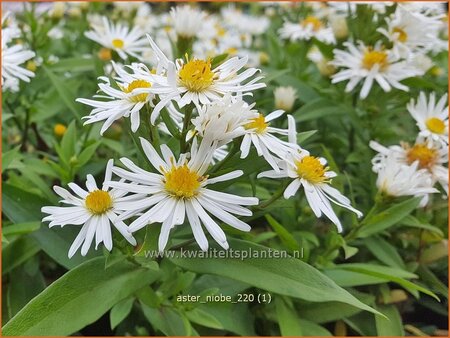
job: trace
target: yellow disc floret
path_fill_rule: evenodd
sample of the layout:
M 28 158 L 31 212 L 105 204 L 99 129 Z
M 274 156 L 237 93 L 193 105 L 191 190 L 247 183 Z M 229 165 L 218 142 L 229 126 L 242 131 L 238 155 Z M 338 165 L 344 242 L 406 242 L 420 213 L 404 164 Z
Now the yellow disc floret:
M 65 133 L 67 129 L 67 127 L 65 125 L 58 123 L 54 126 L 54 132 L 55 136 L 60 137 L 62 137 Z
M 370 70 L 376 65 L 378 65 L 380 70 L 382 70 L 386 69 L 389 64 L 388 57 L 387 53 L 385 51 L 381 51 L 373 50 L 369 48 L 364 52 L 362 61 L 362 65 L 364 69 Z
M 410 165 L 411 164 L 416 161 L 420 162 L 418 167 L 427 169 L 431 167 L 436 163 L 437 155 L 438 155 L 437 150 L 433 148 L 429 148 L 426 144 L 419 143 L 408 149 L 406 153 L 407 161 Z
M 296 166 L 296 170 L 299 177 L 304 179 L 313 184 L 321 183 L 325 182 L 327 178 L 326 178 L 325 174 L 328 168 L 323 165 L 317 157 L 311 156 L 305 156 L 300 160 L 295 162 Z
M 164 181 L 165 188 L 169 194 L 175 197 L 180 198 L 191 198 L 197 194 L 201 183 L 204 179 L 204 177 L 200 176 L 195 172 L 190 170 L 190 168 L 185 164 L 181 166 L 175 166 L 173 163 L 171 170 L 164 173 L 165 180 Z
M 210 87 L 213 82 L 214 77 L 214 73 L 211 69 L 211 63 L 209 59 L 208 60 L 192 59 L 185 63 L 179 71 L 179 80 L 182 86 L 186 87 L 189 91 L 194 92 L 201 92 Z
M 440 119 L 435 117 L 430 117 L 432 118 L 428 118 L 425 123 L 427 128 L 432 132 L 438 134 L 444 134 L 445 130 L 445 125 L 444 121 Z
M 300 24 L 304 27 L 311 26 L 313 30 L 313 31 L 317 31 L 323 27 L 323 25 L 321 21 L 317 17 L 311 16 L 307 16 L 305 19 L 300 22 Z
M 259 116 L 250 120 L 250 122 L 244 125 L 245 129 L 255 129 L 255 132 L 259 134 L 261 134 L 265 132 L 269 124 L 266 122 L 265 121 L 265 117 L 261 114 L 259 114 Z
M 99 215 L 104 213 L 111 209 L 113 202 L 108 192 L 101 190 L 96 190 L 89 193 L 85 200 L 85 206 L 92 214 Z
M 149 88 L 151 87 L 151 83 L 147 81 L 143 80 L 134 80 L 125 87 L 122 88 L 123 92 L 127 93 L 131 93 L 134 89 L 141 88 Z M 129 98 L 131 101 L 136 102 L 145 102 L 147 98 L 148 94 L 146 93 L 140 93 Z
M 407 41 L 408 37 L 407 33 L 402 29 L 398 27 L 396 27 L 393 29 L 393 33 L 397 33 L 398 35 L 398 41 L 402 42 L 403 43 Z
M 124 46 L 124 41 L 121 39 L 113 39 L 112 42 L 113 47 L 118 49 L 122 49 Z

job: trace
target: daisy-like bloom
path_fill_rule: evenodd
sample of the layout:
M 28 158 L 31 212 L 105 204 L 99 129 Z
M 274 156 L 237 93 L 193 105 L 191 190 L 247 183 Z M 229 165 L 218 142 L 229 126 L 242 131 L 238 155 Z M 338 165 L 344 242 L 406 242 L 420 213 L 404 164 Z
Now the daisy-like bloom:
M 400 4 L 396 9 L 395 13 L 390 17 L 386 18 L 387 28 L 378 28 L 378 31 L 387 37 L 393 44 L 393 52 L 397 54 L 399 57 L 410 58 L 417 52 L 425 52 L 433 48 L 433 45 L 439 40 L 439 32 L 440 28 L 443 24 L 440 17 L 430 17 L 418 12 L 413 12 L 408 10 Z
M 264 158 L 275 171 L 279 171 L 278 163 L 279 158 L 283 158 L 288 152 L 297 151 L 300 149 L 298 145 L 292 142 L 292 134 L 295 133 L 295 121 L 292 115 L 288 115 L 289 129 L 284 129 L 276 128 L 270 126 L 270 122 L 284 114 L 284 110 L 277 110 L 265 116 L 259 113 L 258 117 L 251 119 L 244 126 L 246 131 L 240 147 L 242 160 L 248 156 L 252 143 L 256 149 L 258 156 L 263 156 Z M 273 135 L 274 134 L 285 135 L 290 137 L 289 142 L 284 141 Z
M 340 71 L 332 76 L 332 83 L 336 83 L 349 80 L 345 90 L 350 93 L 362 80 L 363 84 L 360 93 L 360 98 L 365 99 L 370 91 L 374 81 L 386 92 L 390 91 L 392 87 L 405 91 L 410 89 L 399 82 L 407 78 L 422 75 L 423 71 L 415 67 L 411 64 L 405 61 L 399 61 L 398 57 L 390 50 L 386 50 L 378 43 L 373 47 L 367 47 L 361 41 L 357 46 L 350 42 L 347 42 L 343 44 L 347 47 L 348 51 L 334 49 L 334 60 L 329 64 L 346 69 Z
M 188 5 L 172 7 L 170 14 L 172 19 L 174 29 L 178 37 L 185 38 L 189 39 L 195 37 L 202 29 L 203 25 L 206 15 L 204 12 L 194 8 Z
M 424 92 L 420 92 L 417 102 L 413 99 L 407 104 L 407 109 L 413 118 L 415 119 L 420 131 L 419 135 L 431 138 L 434 140 L 448 144 L 448 115 L 447 94 L 444 94 L 436 104 L 436 95 L 434 92 L 430 94 L 428 101 Z
M 150 37 L 147 35 L 151 45 L 157 56 L 158 60 L 157 74 L 163 74 L 167 75 L 155 77 L 155 88 L 158 88 L 160 101 L 155 107 L 151 116 L 151 121 L 153 125 L 162 108 L 167 105 L 170 101 L 175 100 L 180 108 L 192 102 L 198 107 L 200 103 L 207 104 L 219 99 L 228 93 L 232 94 L 249 92 L 261 88 L 265 87 L 265 83 L 256 83 L 263 77 L 257 77 L 245 83 L 243 83 L 260 70 L 253 68 L 249 68 L 240 73 L 237 73 L 247 64 L 247 57 L 242 58 L 234 57 L 213 68 L 209 59 L 205 60 L 192 58 L 188 58 L 184 61 L 180 58 L 174 63 L 168 59 Z
M 289 86 L 284 86 L 286 87 L 277 87 L 274 91 L 275 107 L 276 109 L 280 109 L 288 112 L 292 110 L 294 103 L 296 99 L 296 91 L 293 87 Z
M 327 167 L 325 159 L 311 156 L 307 150 L 302 150 L 296 153 L 287 153 L 280 165 L 282 170 L 278 172 L 273 170 L 263 172 L 258 175 L 258 178 L 264 177 L 273 178 L 283 178 L 288 177 L 293 179 L 284 192 L 284 198 L 287 199 L 295 195 L 302 185 L 308 202 L 316 217 L 321 217 L 322 213 L 332 221 L 336 225 L 339 232 L 344 231 L 341 223 L 337 217 L 331 206 L 330 201 L 340 206 L 352 211 L 360 218 L 363 214 L 351 206 L 348 198 L 344 196 L 336 189 L 330 186 L 331 179 L 337 175 Z
M 245 125 L 252 119 L 256 118 L 260 115 L 253 108 L 255 104 L 249 105 L 240 98 L 234 99 L 228 94 L 222 99 L 201 107 L 198 112 L 199 115 L 191 120 L 195 130 L 190 132 L 188 136 L 197 134 L 204 138 L 208 133 L 208 137 L 218 142 L 217 146 L 220 147 L 228 143 L 235 138 L 239 137 L 246 133 Z
M 134 64 L 128 67 L 133 73 L 128 73 L 125 69 L 113 62 L 112 65 L 114 72 L 118 75 L 114 78 L 119 89 L 115 88 L 108 77 L 100 77 L 101 83 L 98 84 L 100 90 L 104 95 L 93 96 L 102 100 L 95 100 L 79 98 L 75 101 L 94 107 L 89 116 L 82 117 L 86 120 L 84 124 L 89 124 L 101 121 L 105 121 L 100 131 L 101 135 L 111 126 L 113 122 L 123 117 L 130 117 L 132 131 L 136 132 L 140 124 L 140 110 L 153 99 L 154 95 L 148 92 L 141 93 L 136 93 L 136 91 L 143 88 L 151 90 L 152 84 L 148 78 L 140 78 L 135 75 L 138 69 L 144 67 L 146 72 L 150 72 L 143 64 Z
M 425 169 L 419 169 L 419 161 L 415 161 L 410 165 L 403 164 L 397 160 L 398 155 L 393 152 L 390 152 L 377 170 L 378 177 L 377 178 L 376 184 L 380 192 L 388 196 L 394 197 L 407 196 L 419 196 L 423 198 L 420 204 L 420 207 L 426 205 L 428 198 L 428 194 L 438 192 L 438 190 L 433 187 L 434 183 L 431 174 Z
M 313 37 L 322 42 L 329 44 L 335 44 L 336 42 L 334 34 L 332 28 L 325 25 L 322 20 L 314 16 L 308 16 L 304 19 L 303 19 L 298 23 L 284 22 L 282 27 L 279 31 L 280 36 L 284 39 L 288 39 L 291 41 L 305 40 L 308 41 L 312 39 Z
M 383 146 L 374 141 L 370 141 L 370 147 L 378 152 L 372 161 L 373 165 L 373 170 L 377 172 L 384 167 L 387 158 L 392 152 L 392 157 L 395 157 L 398 162 L 406 165 L 410 165 L 417 161 L 418 163 L 418 168 L 426 170 L 431 174 L 434 182 L 438 181 L 448 196 L 448 169 L 443 165 L 448 162 L 448 154 L 447 147 L 439 142 L 427 140 L 422 137 L 418 137 L 418 138 L 413 146 L 411 146 L 407 143 L 403 143 L 399 146 L 396 145 L 388 147 Z
M 17 44 L 9 47 L 8 44 L 16 35 L 15 29 L 2 29 L 2 67 L 1 71 L 2 75 L 2 86 L 3 90 L 10 90 L 16 93 L 19 89 L 19 80 L 26 82 L 30 82 L 30 78 L 34 77 L 34 73 L 31 71 L 21 67 L 19 65 L 34 57 L 35 53 L 32 51 L 25 49 L 23 45 Z
M 151 144 L 141 137 L 141 143 L 149 161 L 158 173 L 154 173 L 143 170 L 126 158 L 121 159 L 122 163 L 129 171 L 114 167 L 113 172 L 124 179 L 133 183 L 110 182 L 111 185 L 125 191 L 143 193 L 151 196 L 140 200 L 138 204 L 129 203 L 130 210 L 137 210 L 144 213 L 130 224 L 130 230 L 134 232 L 152 223 L 162 223 L 161 232 L 159 238 L 159 250 L 163 251 L 168 241 L 169 233 L 172 228 L 185 222 L 186 215 L 195 239 L 202 250 L 206 251 L 208 247 L 208 242 L 201 225 L 205 227 L 215 241 L 225 249 L 229 248 L 225 234 L 218 224 L 210 215 L 227 224 L 241 231 L 250 231 L 250 226 L 233 215 L 249 216 L 253 213 L 241 205 L 258 205 L 258 199 L 253 197 L 243 197 L 208 189 L 208 185 L 233 179 L 241 176 L 243 172 L 238 170 L 210 179 L 205 173 L 210 164 L 216 145 L 207 139 L 203 139 L 202 143 L 198 146 L 195 138 L 193 142 L 189 160 L 186 154 L 181 154 L 177 162 L 172 152 L 165 144 L 161 146 L 162 159 Z
M 111 181 L 113 160 L 109 160 L 106 168 L 105 179 L 101 189 L 99 189 L 92 175 L 87 175 L 86 185 L 87 191 L 74 183 L 69 183 L 69 187 L 76 195 L 63 188 L 58 186 L 54 186 L 54 191 L 63 198 L 61 202 L 71 206 L 63 207 L 46 206 L 42 208 L 42 212 L 49 215 L 43 218 L 43 222 L 50 221 L 49 226 L 82 225 L 81 229 L 74 241 L 69 250 L 68 257 L 71 258 L 81 246 L 81 255 L 85 256 L 89 250 L 95 235 L 95 250 L 102 241 L 108 251 L 112 250 L 113 245 L 111 229 L 111 223 L 131 245 L 136 245 L 136 241 L 129 230 L 123 219 L 133 216 L 133 212 L 122 213 L 121 204 L 135 203 L 142 199 L 142 195 L 137 194 L 126 196 L 127 192 L 111 188 L 107 181 Z M 119 219 L 119 214 L 121 214 L 121 219 Z
M 104 47 L 116 51 L 121 58 L 125 60 L 130 55 L 138 59 L 141 59 L 141 54 L 148 50 L 147 43 L 143 32 L 137 27 L 133 27 L 131 30 L 127 25 L 120 23 L 116 24 L 109 22 L 106 17 L 102 17 L 102 25 L 95 24 L 91 24 L 92 30 L 84 33 L 86 37 L 98 43 Z

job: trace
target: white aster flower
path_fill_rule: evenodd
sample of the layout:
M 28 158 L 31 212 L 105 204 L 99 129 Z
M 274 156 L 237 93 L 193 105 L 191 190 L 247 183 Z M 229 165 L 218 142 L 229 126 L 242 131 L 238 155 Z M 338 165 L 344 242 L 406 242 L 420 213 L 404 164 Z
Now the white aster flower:
M 34 52 L 26 49 L 20 44 L 9 46 L 6 44 L 11 41 L 15 34 L 14 30 L 8 29 L 2 29 L 2 67 L 1 71 L 2 75 L 2 90 L 10 90 L 16 93 L 19 89 L 19 80 L 26 82 L 30 82 L 30 78 L 35 77 L 33 72 L 19 66 L 21 64 L 35 56 Z
M 282 87 L 277 87 L 274 91 L 275 107 L 276 109 L 280 109 L 288 112 L 292 110 L 294 103 L 296 99 L 296 89 L 290 86 L 280 86 Z
M 399 61 L 398 57 L 390 50 L 384 50 L 378 42 L 373 48 L 365 46 L 361 41 L 357 47 L 352 42 L 347 42 L 343 44 L 347 47 L 348 51 L 334 49 L 334 60 L 329 64 L 346 69 L 340 71 L 332 76 L 332 83 L 336 83 L 349 80 L 345 90 L 348 92 L 352 91 L 362 80 L 363 84 L 360 93 L 362 99 L 366 98 L 372 87 L 374 81 L 386 92 L 390 91 L 393 87 L 407 92 L 409 88 L 398 81 L 415 76 L 422 75 L 423 71 L 415 67 L 411 64 L 405 61 Z
M 192 7 L 192 6 L 187 5 L 172 7 L 170 13 L 172 20 L 174 29 L 178 37 L 185 38 L 192 38 L 196 36 L 202 29 L 206 15 L 204 12 Z
M 248 123 L 244 125 L 246 132 L 244 136 L 240 147 L 242 159 L 246 158 L 250 152 L 251 144 L 253 144 L 256 149 L 258 156 L 263 156 L 264 158 L 275 171 L 280 170 L 277 163 L 279 159 L 284 157 L 288 152 L 297 151 L 300 149 L 297 144 L 292 141 L 295 139 L 295 121 L 292 115 L 288 115 L 289 129 L 284 129 L 276 128 L 270 126 L 270 122 L 284 114 L 284 110 L 277 110 L 265 116 L 259 113 L 258 117 L 251 119 Z M 284 141 L 273 135 L 274 134 L 285 135 L 289 137 L 289 141 Z
M 138 27 L 134 27 L 130 30 L 127 25 L 120 23 L 116 24 L 109 22 L 106 17 L 102 17 L 102 25 L 94 24 L 91 25 L 93 30 L 85 32 L 86 37 L 98 43 L 104 47 L 116 51 L 121 58 L 125 60 L 130 55 L 138 59 L 141 59 L 141 53 L 145 52 L 148 49 L 146 40 L 143 32 Z
M 198 107 L 200 103 L 207 104 L 219 99 L 228 93 L 232 94 L 249 92 L 266 86 L 262 83 L 256 83 L 263 77 L 257 77 L 245 83 L 243 83 L 260 70 L 253 68 L 249 68 L 240 73 L 237 73 L 247 64 L 247 58 L 234 57 L 226 61 L 212 69 L 211 60 L 205 60 L 192 58 L 185 61 L 181 59 L 176 60 L 175 63 L 169 60 L 149 36 L 148 37 L 151 45 L 157 56 L 158 60 L 157 74 L 161 74 L 166 76 L 155 76 L 154 80 L 155 84 L 155 88 L 158 88 L 160 101 L 155 107 L 151 116 L 151 120 L 153 124 L 159 115 L 161 109 L 174 99 L 180 108 L 192 102 Z
M 147 88 L 151 89 L 152 85 L 147 79 L 140 78 L 134 74 L 143 68 L 145 72 L 149 72 L 147 68 L 142 64 L 134 64 L 127 66 L 134 73 L 129 73 L 122 67 L 112 62 L 113 71 L 118 75 L 114 78 L 119 89 L 117 89 L 110 83 L 110 79 L 106 77 L 100 77 L 101 83 L 98 84 L 100 91 L 105 95 L 96 95 L 95 97 L 102 100 L 95 100 L 79 98 L 75 101 L 94 107 L 89 116 L 82 117 L 86 120 L 84 124 L 89 124 L 101 121 L 105 121 L 100 131 L 101 135 L 111 126 L 113 122 L 123 117 L 130 117 L 131 123 L 131 131 L 136 132 L 140 124 L 140 110 L 147 104 L 151 104 L 154 95 L 148 92 L 142 93 L 136 93 L 136 91 L 143 88 Z
M 430 17 L 420 13 L 408 11 L 405 7 L 399 5 L 391 17 L 386 18 L 387 28 L 378 28 L 378 31 L 387 37 L 393 44 L 392 52 L 401 57 L 408 59 L 412 58 L 414 54 L 418 52 L 423 53 L 433 49 L 433 45 L 439 42 L 439 30 L 443 24 L 440 17 Z
M 448 145 L 448 115 L 447 94 L 444 94 L 436 104 L 436 95 L 434 92 L 430 94 L 428 101 L 424 92 L 421 92 L 416 102 L 412 98 L 407 107 L 408 111 L 415 120 L 420 130 L 419 135 L 432 138 L 434 140 L 443 142 Z
M 419 169 L 419 161 L 415 161 L 410 165 L 403 164 L 397 160 L 397 154 L 390 152 L 386 157 L 382 167 L 378 168 L 377 174 L 378 174 L 376 184 L 379 190 L 385 195 L 394 197 L 407 196 L 418 196 L 423 197 L 420 206 L 426 205 L 428 198 L 428 194 L 438 192 L 438 190 L 433 187 L 433 180 L 431 175 L 426 169 Z
M 335 44 L 336 42 L 334 34 L 332 28 L 327 26 L 318 18 L 314 16 L 307 16 L 307 17 L 299 22 L 300 23 L 284 22 L 282 27 L 279 31 L 280 37 L 284 39 L 288 39 L 291 41 L 305 40 L 308 41 L 315 37 L 318 40 L 327 44 Z
M 131 245 L 136 245 L 136 242 L 123 220 L 134 215 L 132 212 L 122 213 L 121 204 L 134 203 L 142 199 L 142 195 L 137 194 L 126 196 L 127 192 L 111 188 L 107 181 L 111 181 L 113 160 L 109 160 L 106 169 L 105 180 L 100 190 L 92 175 L 87 175 L 86 187 L 87 191 L 82 188 L 75 183 L 69 183 L 69 187 L 76 195 L 61 187 L 55 186 L 54 191 L 63 198 L 62 203 L 70 205 L 66 207 L 58 207 L 48 206 L 42 208 L 42 212 L 50 215 L 43 218 L 43 222 L 50 221 L 49 226 L 82 225 L 81 229 L 70 248 L 68 254 L 70 259 L 81 246 L 81 255 L 85 256 L 87 254 L 95 235 L 95 250 L 102 241 L 107 250 L 111 252 L 113 244 L 111 230 L 111 223 Z M 121 220 L 117 215 L 122 214 Z
M 143 170 L 126 158 L 121 159 L 122 163 L 129 171 L 114 167 L 113 172 L 132 183 L 111 182 L 111 185 L 125 191 L 145 193 L 151 196 L 140 200 L 138 204 L 129 203 L 130 210 L 137 210 L 144 213 L 130 224 L 130 230 L 134 232 L 152 223 L 163 223 L 158 243 L 160 252 L 165 249 L 168 239 L 170 230 L 176 226 L 184 223 L 187 215 L 195 239 L 202 250 L 206 251 L 208 247 L 208 242 L 201 225 L 202 223 L 217 243 L 227 250 L 229 246 L 224 232 L 210 214 L 219 220 L 241 231 L 250 231 L 250 226 L 233 215 L 248 216 L 252 215 L 251 211 L 241 206 L 258 204 L 258 199 L 253 197 L 242 197 L 209 189 L 208 185 L 233 179 L 241 176 L 243 172 L 238 170 L 210 179 L 205 173 L 209 166 L 216 146 L 205 138 L 198 148 L 195 138 L 193 142 L 189 160 L 186 154 L 182 154 L 177 162 L 171 150 L 165 145 L 161 146 L 162 159 L 148 141 L 141 137 L 141 143 L 149 161 L 158 173 L 154 173 Z
M 414 145 L 411 146 L 407 143 L 401 143 L 401 145 L 396 145 L 388 147 L 383 146 L 374 141 L 370 141 L 370 147 L 379 153 L 372 159 L 373 169 L 376 173 L 385 166 L 385 162 L 391 153 L 391 158 L 395 157 L 396 161 L 405 165 L 410 165 L 417 161 L 418 163 L 418 168 L 426 170 L 430 173 L 433 179 L 433 185 L 437 180 L 448 196 L 448 169 L 443 165 L 448 162 L 448 149 L 442 143 L 430 140 L 427 140 L 422 137 L 418 137 Z
M 195 129 L 189 134 L 197 134 L 204 138 L 206 134 L 210 138 L 218 142 L 218 147 L 225 145 L 234 139 L 241 136 L 246 133 L 245 125 L 252 119 L 260 116 L 253 108 L 255 104 L 249 105 L 240 98 L 234 99 L 228 94 L 222 99 L 203 106 L 198 111 L 198 116 L 191 120 Z
M 359 217 L 363 216 L 361 212 L 353 208 L 350 204 L 350 200 L 344 196 L 336 189 L 330 186 L 331 178 L 335 177 L 337 173 L 330 171 L 326 164 L 326 159 L 311 156 L 307 150 L 302 150 L 296 153 L 288 153 L 280 164 L 282 170 L 278 172 L 273 170 L 263 172 L 258 175 L 258 178 L 264 177 L 273 178 L 283 178 L 288 177 L 294 179 L 287 187 L 284 193 L 284 198 L 287 199 L 295 195 L 302 185 L 308 202 L 316 217 L 321 217 L 322 213 L 332 221 L 336 225 L 339 232 L 343 231 L 341 223 L 337 217 L 331 206 L 330 201 L 355 213 Z

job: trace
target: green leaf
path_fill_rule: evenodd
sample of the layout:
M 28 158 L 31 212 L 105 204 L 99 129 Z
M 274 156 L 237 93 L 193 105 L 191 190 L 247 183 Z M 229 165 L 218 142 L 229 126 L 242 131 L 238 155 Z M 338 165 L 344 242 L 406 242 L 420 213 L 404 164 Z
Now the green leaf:
M 295 117 L 296 122 L 302 122 L 311 120 L 315 120 L 320 118 L 330 116 L 337 117 L 341 115 L 348 115 L 349 109 L 343 105 L 337 104 L 325 99 L 321 98 L 317 98 L 314 100 L 310 101 L 300 108 L 291 114 Z
M 396 224 L 402 220 L 414 210 L 417 208 L 421 199 L 420 197 L 414 197 L 400 203 L 396 204 L 388 209 L 369 218 L 364 220 L 358 233 L 358 238 L 364 238 L 380 232 Z
M 365 245 L 374 256 L 382 262 L 392 267 L 401 269 L 405 270 L 406 268 L 405 264 L 400 256 L 397 251 L 396 248 L 380 237 L 376 236 L 372 236 L 374 237 L 369 237 L 364 240 Z
M 1 171 L 2 173 L 11 166 L 12 167 L 16 164 L 21 162 L 22 156 L 19 151 L 20 147 L 18 146 L 16 147 L 3 153 L 2 154 L 2 167 Z
M 404 336 L 403 324 L 398 309 L 393 305 L 378 305 L 376 308 L 388 318 L 384 318 L 380 316 L 375 316 L 376 327 L 378 336 Z
M 23 223 L 35 221 L 40 221 L 42 215 L 40 210 L 45 202 L 40 196 L 30 193 L 4 182 L 2 185 L 2 210 L 8 219 L 15 223 Z
M 349 287 L 367 285 L 381 284 L 382 283 L 388 282 L 388 279 L 373 276 L 358 272 L 351 271 L 332 268 L 323 270 L 323 273 L 333 280 L 337 284 L 342 287 Z
M 4 275 L 25 262 L 33 256 L 40 251 L 40 247 L 33 238 L 23 236 L 19 238 L 11 243 L 7 246 L 3 248 L 2 253 L 2 274 Z
M 66 71 L 75 72 L 79 72 L 94 71 L 94 62 L 92 58 L 76 57 L 59 60 L 57 63 L 49 67 L 52 71 L 57 72 L 68 72 Z
M 299 317 L 316 323 L 326 323 L 335 321 L 344 318 L 349 317 L 361 312 L 361 309 L 356 308 L 347 304 L 335 302 L 313 303 L 309 303 L 303 302 L 298 307 Z M 364 303 L 370 305 L 374 303 L 375 297 L 372 295 L 358 292 L 354 291 L 353 294 L 360 300 Z M 306 335 L 306 332 L 303 333 Z
M 229 258 L 224 259 L 184 257 L 179 256 L 169 259 L 175 264 L 194 272 L 215 274 L 247 283 L 254 286 L 271 292 L 315 302 L 336 301 L 346 303 L 371 312 L 378 313 L 374 309 L 362 303 L 323 274 L 311 266 L 297 259 L 291 258 L 261 258 L 268 255 L 268 251 L 277 251 L 263 246 L 244 241 L 230 239 L 230 246 L 235 252 L 248 253 L 251 249 L 253 257 L 257 254 L 260 258 L 249 258 L 245 259 Z M 198 255 L 202 253 L 197 250 Z
M 55 88 L 59 95 L 61 99 L 67 107 L 73 114 L 76 119 L 78 120 L 80 116 L 78 110 L 75 105 L 75 95 L 69 86 L 67 86 L 65 81 L 59 77 L 54 74 L 48 67 L 42 66 L 47 75 L 47 76 Z
M 207 311 L 203 310 L 199 308 L 194 308 L 193 310 L 186 312 L 186 315 L 189 320 L 194 323 L 207 327 L 220 330 L 224 328 L 220 321 Z
M 37 230 L 40 228 L 41 224 L 40 222 L 25 222 L 27 223 L 13 224 L 8 226 L 4 226 L 2 230 L 3 235 L 10 236 L 23 235 Z
M 105 263 L 103 256 L 84 263 L 68 272 L 52 284 L 30 302 L 3 327 L 2 333 L 6 336 L 12 336 L 16 335 L 23 336 L 40 336 L 44 335 L 62 336 L 74 333 L 98 319 L 116 303 L 128 297 L 137 290 L 145 285 L 150 283 L 158 277 L 158 273 L 137 266 L 128 262 L 119 263 L 112 269 L 104 270 Z
M 288 305 L 281 297 L 275 297 L 275 304 L 277 319 L 280 328 L 281 336 L 302 336 L 302 330 L 300 324 L 298 320 L 298 315 L 293 307 Z
M 269 214 L 266 214 L 265 217 L 275 232 L 277 233 L 281 240 L 284 245 L 292 251 L 296 250 L 300 250 L 299 244 L 289 231 L 287 230 Z
M 95 153 L 96 149 L 97 149 L 101 142 L 99 141 L 98 141 L 86 147 L 77 157 L 77 167 L 80 167 L 86 164 L 92 157 Z
M 71 163 L 70 162 L 71 157 L 75 155 L 75 145 L 77 136 L 76 133 L 76 125 L 75 121 L 72 121 L 68 127 L 61 141 L 60 150 L 61 148 L 61 156 L 63 160 L 67 163 Z
M 176 309 L 168 307 L 162 307 L 158 309 L 151 308 L 141 303 L 142 309 L 145 316 L 149 321 L 153 328 L 162 332 L 167 336 L 189 336 L 192 329 L 187 319 L 183 318 L 182 314 Z
M 316 336 L 314 337 L 321 336 L 332 336 L 332 335 L 328 330 L 321 326 L 311 321 L 298 318 L 299 324 L 302 330 L 302 332 L 304 336 Z
M 115 329 L 129 314 L 131 312 L 134 301 L 134 297 L 130 297 L 121 301 L 115 305 L 114 306 L 111 310 L 110 313 L 110 321 L 111 329 Z
M 411 273 L 397 268 L 393 268 L 371 264 L 357 263 L 353 263 L 351 264 L 341 264 L 337 265 L 338 268 L 345 269 L 352 271 L 364 273 L 375 277 L 384 278 L 388 280 L 396 283 L 402 286 L 408 290 L 416 290 L 426 294 L 433 297 L 439 301 L 439 298 L 432 292 L 423 287 L 413 283 L 405 279 L 417 278 L 417 275 Z
M 440 237 L 444 237 L 442 230 L 437 227 L 421 221 L 411 215 L 407 215 L 401 222 L 401 226 L 402 225 L 409 227 L 417 228 L 427 230 L 434 233 L 438 234 Z
M 297 133 L 297 143 L 300 144 L 304 142 L 312 136 L 317 133 L 317 130 L 311 130 L 309 131 L 301 132 Z

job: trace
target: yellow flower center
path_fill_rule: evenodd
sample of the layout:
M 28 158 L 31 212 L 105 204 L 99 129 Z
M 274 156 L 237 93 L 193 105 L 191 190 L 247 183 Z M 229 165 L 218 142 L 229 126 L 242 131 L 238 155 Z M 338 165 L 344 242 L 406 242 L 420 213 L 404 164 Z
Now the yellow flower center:
M 133 80 L 127 87 L 123 87 L 122 89 L 124 93 L 131 93 L 134 89 L 141 88 L 149 88 L 151 87 L 151 83 L 147 81 L 143 80 Z M 141 93 L 133 96 L 129 98 L 132 102 L 145 102 L 147 98 L 148 94 L 149 93 Z
M 312 16 L 308 16 L 300 23 L 303 27 L 312 26 L 313 31 L 317 31 L 323 27 L 323 25 L 321 21 L 316 17 Z
M 179 80 L 182 85 L 192 92 L 201 92 L 210 87 L 213 82 L 214 74 L 211 70 L 211 64 L 210 60 L 206 60 L 192 59 L 182 66 L 182 67 L 179 71 Z
M 255 132 L 259 134 L 260 134 L 264 133 L 267 128 L 269 124 L 265 122 L 265 117 L 261 114 L 259 114 L 259 116 L 250 120 L 250 122 L 244 125 L 245 129 L 255 129 Z
M 393 29 L 393 33 L 398 33 L 398 41 L 399 41 L 403 43 L 408 39 L 408 36 L 406 32 L 402 29 L 398 27 L 396 27 Z
M 173 196 L 179 198 L 191 198 L 197 194 L 201 183 L 205 178 L 200 176 L 195 172 L 191 171 L 187 165 L 187 164 L 177 167 L 173 163 L 170 171 L 164 173 L 165 181 L 165 189 Z
M 315 184 L 324 182 L 326 179 L 325 174 L 328 168 L 321 164 L 317 157 L 309 156 L 305 156 L 299 161 L 295 162 L 297 169 L 297 173 L 299 177 L 304 179 L 311 183 Z
M 59 123 L 54 126 L 54 134 L 58 137 L 62 137 L 65 133 L 67 129 L 65 125 Z
M 113 39 L 112 42 L 113 47 L 118 49 L 122 49 L 124 46 L 124 41 L 121 39 Z
M 108 192 L 101 190 L 96 190 L 89 193 L 85 200 L 85 205 L 88 210 L 92 213 L 96 215 L 102 214 L 112 208 L 113 201 L 112 201 L 111 197 Z
M 217 36 L 221 37 L 225 36 L 226 32 L 226 30 L 221 26 L 220 25 L 216 25 Z
M 444 121 L 438 118 L 434 117 L 427 119 L 425 123 L 427 128 L 432 132 L 438 134 L 443 134 L 445 131 L 445 125 Z
M 382 51 L 378 51 L 370 49 L 367 49 L 364 54 L 362 61 L 362 65 L 365 69 L 370 70 L 376 65 L 379 65 L 379 69 L 382 70 L 386 69 L 389 64 L 388 60 L 388 56 L 386 52 Z
M 436 161 L 437 157 L 437 153 L 436 149 L 430 148 L 425 144 L 417 144 L 408 149 L 406 155 L 408 164 L 411 164 L 418 160 L 420 168 L 429 168 L 433 166 Z

